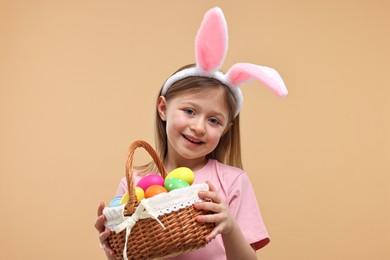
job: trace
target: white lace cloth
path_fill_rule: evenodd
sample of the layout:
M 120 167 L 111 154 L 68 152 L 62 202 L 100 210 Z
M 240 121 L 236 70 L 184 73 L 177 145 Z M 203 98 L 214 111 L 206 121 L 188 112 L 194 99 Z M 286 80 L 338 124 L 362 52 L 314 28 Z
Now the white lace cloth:
M 132 227 L 134 226 L 139 219 L 151 218 L 155 219 L 165 230 L 164 226 L 157 217 L 185 208 L 194 204 L 194 203 L 202 201 L 198 196 L 198 191 L 208 191 L 210 187 L 205 183 L 197 184 L 187 187 L 171 191 L 167 193 L 162 193 L 148 199 L 142 199 L 132 216 L 124 216 L 124 212 L 125 204 L 117 207 L 107 207 L 102 211 L 106 218 L 105 226 L 110 230 L 118 233 L 125 229 L 126 229 L 126 239 L 123 254 L 123 258 L 127 260 L 127 242 L 131 232 Z

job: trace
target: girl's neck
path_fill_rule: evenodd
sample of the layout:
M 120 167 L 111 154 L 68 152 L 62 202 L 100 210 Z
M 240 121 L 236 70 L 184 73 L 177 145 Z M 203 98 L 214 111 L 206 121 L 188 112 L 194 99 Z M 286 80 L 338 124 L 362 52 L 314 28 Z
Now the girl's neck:
M 168 160 L 170 159 L 165 160 L 164 165 L 168 173 L 173 170 L 179 167 L 187 167 L 191 169 L 195 172 L 195 171 L 199 170 L 205 166 L 207 164 L 208 160 L 205 156 L 201 158 L 186 160 L 187 159 L 178 160 Z

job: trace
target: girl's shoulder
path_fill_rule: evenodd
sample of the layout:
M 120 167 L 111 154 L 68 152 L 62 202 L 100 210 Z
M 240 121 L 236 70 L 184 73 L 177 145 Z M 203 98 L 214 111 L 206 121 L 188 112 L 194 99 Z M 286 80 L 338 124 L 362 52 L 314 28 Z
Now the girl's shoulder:
M 205 165 L 206 170 L 213 170 L 219 173 L 223 174 L 227 174 L 240 175 L 245 174 L 245 172 L 243 169 L 236 167 L 230 165 L 224 164 L 214 159 L 210 159 L 206 166 Z
M 206 165 L 201 169 L 195 173 L 196 179 L 198 178 L 199 181 L 213 180 L 226 183 L 227 185 L 228 183 L 232 184 L 238 180 L 242 179 L 242 178 L 246 179 L 247 175 L 244 170 L 240 169 L 240 168 L 224 164 L 214 159 L 210 159 Z
M 202 169 L 196 172 L 195 173 L 195 183 L 201 183 L 209 181 L 214 187 L 218 192 L 222 199 L 229 203 L 232 199 L 242 195 L 242 191 L 249 191 L 253 190 L 248 174 L 243 170 L 237 167 L 232 166 L 224 164 L 215 160 L 209 160 L 206 166 Z

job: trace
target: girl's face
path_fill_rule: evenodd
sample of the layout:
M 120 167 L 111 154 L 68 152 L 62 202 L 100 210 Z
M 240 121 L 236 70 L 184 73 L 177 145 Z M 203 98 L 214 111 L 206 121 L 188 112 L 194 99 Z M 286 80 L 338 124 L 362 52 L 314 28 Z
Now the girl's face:
M 206 160 L 206 155 L 212 152 L 218 144 L 221 137 L 230 127 L 228 108 L 224 98 L 224 92 L 220 89 L 212 89 L 204 91 L 197 93 L 187 93 L 181 94 L 167 101 L 162 95 L 158 101 L 158 111 L 162 120 L 166 122 L 166 129 L 168 142 L 167 165 L 171 164 L 175 167 L 182 166 L 192 166 L 194 171 L 198 167 L 203 166 Z

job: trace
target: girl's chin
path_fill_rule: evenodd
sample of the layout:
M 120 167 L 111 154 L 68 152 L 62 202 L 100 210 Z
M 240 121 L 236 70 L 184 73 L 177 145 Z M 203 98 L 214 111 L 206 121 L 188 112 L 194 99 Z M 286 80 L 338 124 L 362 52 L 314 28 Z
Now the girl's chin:
M 178 148 L 181 150 L 177 151 L 179 156 L 180 156 L 182 160 L 194 161 L 195 160 L 204 160 L 204 159 L 206 156 L 208 154 L 202 151 L 197 151 L 193 149 L 187 147 L 183 149 Z

